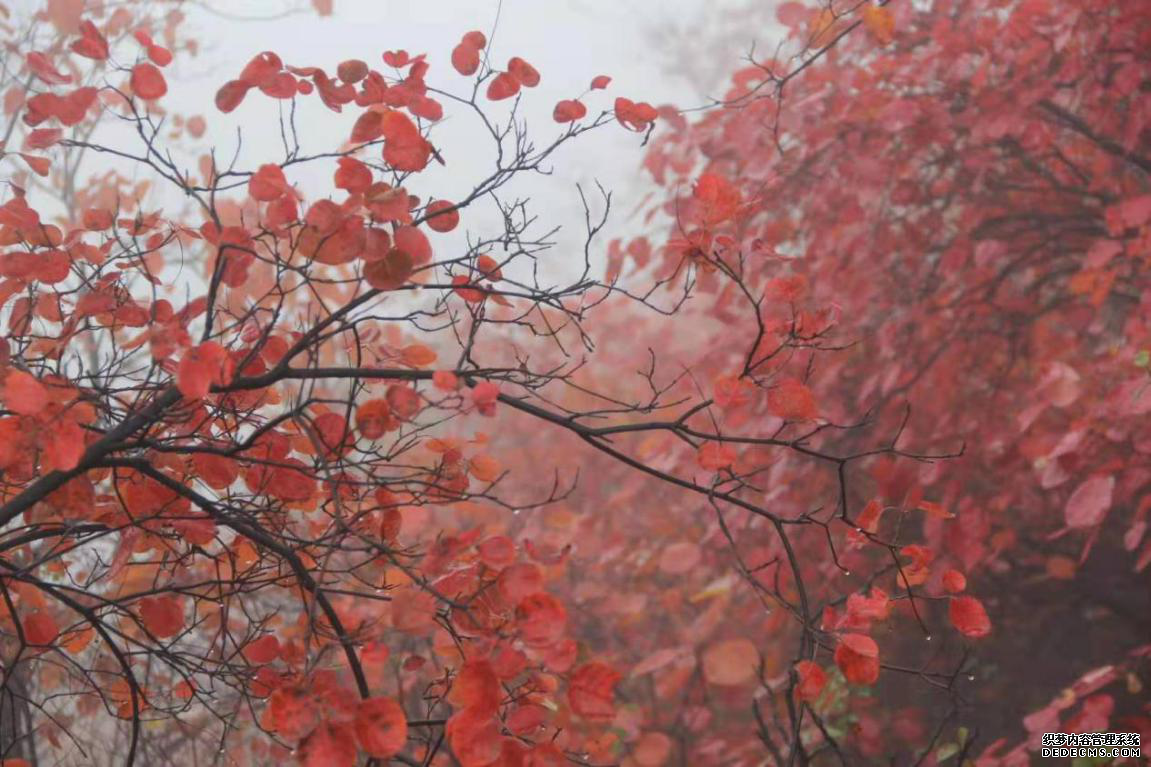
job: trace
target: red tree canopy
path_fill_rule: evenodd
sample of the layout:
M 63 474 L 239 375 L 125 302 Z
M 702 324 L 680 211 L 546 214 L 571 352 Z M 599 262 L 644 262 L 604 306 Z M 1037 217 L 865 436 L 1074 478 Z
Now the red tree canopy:
M 1036 588 L 1087 589 L 1092 606 L 1127 604 L 1090 593 L 1093 562 L 1118 562 L 1127 588 L 1151 560 L 1146 528 L 1148 360 L 1143 259 L 1151 253 L 1149 15 L 1133 5 L 985 0 L 780 5 L 791 38 L 772 58 L 754 54 L 723 99 L 694 112 L 654 106 L 591 72 L 584 93 L 558 93 L 529 61 L 471 30 L 427 53 L 395 49 L 322 67 L 291 51 L 264 51 L 220 81 L 213 103 L 178 114 L 179 62 L 196 53 L 179 11 L 157 3 L 55 2 L 6 26 L 4 195 L 0 204 L 0 404 L 0 761 L 68 762 L 351 765 L 744 765 L 872 762 L 1024 764 L 1044 731 L 1149 730 L 1139 697 L 1147 634 L 1115 631 L 1082 659 L 1062 657 L 1042 701 L 1013 695 L 1010 643 L 1039 648 L 1047 630 L 1028 614 Z M 584 133 L 609 127 L 629 131 L 662 195 L 633 238 L 600 243 L 612 195 L 583 189 L 582 253 L 555 252 L 546 206 L 519 196 L 517 180 L 569 160 Z M 467 123 L 492 160 L 461 196 L 441 188 L 457 150 L 438 140 L 447 118 Z M 278 137 L 245 165 L 235 144 L 208 145 L 211 122 L 227 112 L 266 121 Z M 296 110 L 349 115 L 347 127 L 312 135 L 299 130 Z M 543 98 L 554 122 L 529 134 L 520 103 Z

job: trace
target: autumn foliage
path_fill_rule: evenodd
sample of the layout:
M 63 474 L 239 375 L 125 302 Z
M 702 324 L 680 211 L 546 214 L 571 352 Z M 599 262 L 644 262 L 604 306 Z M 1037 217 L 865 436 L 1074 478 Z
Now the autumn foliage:
M 1068 659 L 1046 700 L 994 709 L 996 731 L 980 733 L 980 707 L 997 695 L 1005 643 L 1043 641 L 1019 610 L 1029 583 L 1081 583 L 1092 557 L 1119 558 L 1130 583 L 1151 564 L 1145 415 L 1150 412 L 1146 259 L 1151 256 L 1151 15 L 1130 4 L 1012 0 L 784 3 L 771 10 L 787 37 L 771 57 L 755 53 L 723 97 L 696 110 L 657 107 L 593 72 L 583 93 L 549 92 L 547 74 L 473 29 L 427 53 L 396 48 L 320 67 L 302 50 L 265 51 L 217 83 L 214 101 L 182 114 L 180 64 L 198 53 L 180 10 L 162 2 L 74 2 L 8 18 L 0 256 L 0 691 L 0 761 L 38 763 L 546 766 L 778 765 L 819 763 L 1026 764 L 1039 732 L 1150 729 L 1138 697 L 1151 647 L 1120 632 L 1108 658 Z M 515 191 L 518 180 L 572 159 L 582 135 L 615 129 L 632 142 L 657 194 L 630 238 L 601 242 L 613 196 L 579 188 L 583 220 L 555 223 Z M 491 163 L 462 193 L 437 127 L 449 118 L 468 123 Z M 248 148 L 209 129 L 229 115 L 271 123 L 279 142 Z M 551 226 L 579 229 L 583 253 L 552 253 Z M 318 136 L 299 131 L 296 110 L 348 123 Z M 529 133 L 519 108 L 542 99 L 554 121 Z

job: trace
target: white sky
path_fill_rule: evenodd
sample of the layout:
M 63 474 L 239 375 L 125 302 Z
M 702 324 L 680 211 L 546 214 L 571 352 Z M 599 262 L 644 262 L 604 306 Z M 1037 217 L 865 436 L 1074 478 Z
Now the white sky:
M 749 31 L 740 46 L 721 45 L 704 57 L 695 55 L 708 34 L 705 27 L 723 19 L 722 6 L 743 4 L 733 0 L 504 0 L 500 9 L 498 0 L 335 0 L 335 15 L 321 19 L 309 12 L 280 15 L 284 0 L 209 0 L 208 8 L 191 6 L 188 27 L 206 47 L 197 61 L 169 77 L 173 85 L 167 105 L 190 114 L 202 103 L 211 128 L 206 140 L 231 153 L 237 128 L 244 132 L 247 168 L 281 158 L 275 102 L 255 92 L 231 115 L 222 115 L 210 106 L 216 87 L 235 76 L 254 54 L 272 49 L 293 65 L 319 65 L 331 72 L 342 59 L 359 58 L 384 71 L 380 56 L 385 49 L 403 48 L 414 54 L 427 52 L 432 63 L 428 84 L 464 93 L 469 83 L 450 68 L 448 54 L 464 33 L 475 28 L 489 34 L 499 9 L 499 26 L 488 50 L 497 69 L 513 54 L 527 59 L 542 73 L 541 86 L 526 92 L 521 108 L 539 145 L 560 131 L 550 116 L 556 101 L 582 94 L 593 75 L 606 74 L 614 78 L 610 89 L 585 98 L 590 114 L 609 108 L 617 95 L 658 103 L 698 104 L 708 87 L 720 88 L 715 73 L 733 71 L 753 36 Z M 566 224 L 561 245 L 576 246 L 583 214 L 574 186 L 598 181 L 616 194 L 609 234 L 621 231 L 650 183 L 640 177 L 641 137 L 614 124 L 578 140 L 556 159 L 553 177 L 527 182 L 513 191 L 531 197 L 544 225 Z M 490 167 L 490 154 L 475 125 L 446 103 L 446 119 L 433 130 L 433 140 L 447 158 L 447 168 L 423 174 L 410 191 L 451 199 L 471 189 L 471 182 Z M 358 108 L 338 116 L 323 108 L 313 95 L 298 115 L 305 150 L 330 151 L 347 137 Z M 330 164 L 315 178 L 306 173 L 290 176 L 315 200 L 310 188 L 330 177 Z M 506 115 L 506 103 L 491 105 L 494 115 Z M 674 70 L 692 72 L 691 81 Z
M 175 155 L 181 164 L 195 171 L 195 157 L 213 147 L 222 163 L 234 153 L 238 131 L 244 138 L 238 169 L 254 170 L 259 164 L 284 160 L 277 115 L 283 105 L 254 90 L 232 114 L 220 114 L 212 103 L 216 90 L 261 51 L 272 50 L 293 66 L 319 66 L 332 73 L 339 61 L 357 57 L 386 72 L 380 54 L 395 47 L 430 55 L 429 85 L 465 94 L 472 84 L 450 68 L 449 53 L 465 32 L 477 28 L 490 35 L 498 14 L 498 26 L 488 48 L 493 66 L 501 69 L 511 55 L 522 56 L 542 73 L 540 87 L 525 91 L 520 110 L 538 147 L 561 132 L 550 116 L 557 100 L 582 95 L 594 75 L 612 76 L 610 89 L 584 97 L 591 116 L 611 107 L 616 95 L 663 105 L 692 106 L 718 94 L 754 39 L 761 44 L 778 32 L 772 24 L 750 23 L 733 9 L 752 8 L 750 19 L 773 19 L 765 0 L 501 0 L 393 0 L 334 0 L 335 15 L 322 18 L 310 10 L 310 0 L 186 0 L 184 33 L 197 39 L 202 51 L 194 60 L 181 55 L 166 73 L 170 88 L 163 108 L 188 116 L 201 113 L 208 121 L 208 134 L 193 146 L 196 155 Z M 556 269 L 580 259 L 572 250 L 582 246 L 583 212 L 575 186 L 593 190 L 597 181 L 614 194 L 613 212 L 597 249 L 602 253 L 610 236 L 643 233 L 632 215 L 653 185 L 642 172 L 642 137 L 613 124 L 576 140 L 555 158 L 552 176 L 526 179 L 505 191 L 505 196 L 529 197 L 541 228 L 564 227 L 556 249 Z M 433 127 L 432 138 L 447 161 L 445 169 L 435 165 L 412 180 L 409 191 L 426 198 L 460 199 L 492 168 L 491 141 L 461 107 L 445 102 L 445 119 Z M 361 109 L 351 106 L 341 115 L 331 113 L 315 95 L 299 99 L 297 118 L 303 155 L 340 149 Z M 330 195 L 333 160 L 288 173 L 309 202 Z M 139 140 L 111 122 L 102 127 L 95 139 L 114 147 L 138 152 Z M 490 219 L 480 211 L 466 211 L 459 231 L 483 229 Z M 43 7 L 44 0 L 14 0 L 13 9 L 24 12 Z M 163 196 L 153 203 L 175 216 L 178 200 Z M 110 159 L 90 156 L 87 171 L 102 173 Z M 492 116 L 505 120 L 511 102 L 489 104 Z M 144 170 L 117 163 L 117 171 L 129 177 L 148 177 Z M 439 240 L 451 248 L 450 237 Z

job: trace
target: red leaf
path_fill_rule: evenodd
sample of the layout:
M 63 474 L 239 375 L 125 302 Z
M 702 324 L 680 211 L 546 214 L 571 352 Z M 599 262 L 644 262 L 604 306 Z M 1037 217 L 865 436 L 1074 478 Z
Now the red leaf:
M 365 143 L 380 138 L 383 134 L 383 113 L 376 111 L 367 111 L 360 115 L 353 126 L 350 140 L 354 143 Z
M 418 392 L 409 386 L 400 384 L 394 384 L 387 387 L 386 400 L 393 414 L 402 420 L 410 420 L 416 416 L 423 407 L 423 403 Z
M 461 275 L 457 275 L 452 278 L 453 291 L 466 302 L 477 304 L 482 303 L 486 300 L 487 294 L 484 290 L 473 287 L 471 281 L 467 276 Z
M 354 767 L 357 760 L 357 752 L 353 728 L 349 725 L 324 722 L 307 736 L 300 744 L 298 756 L 302 767 Z
M 156 45 L 150 45 L 147 49 L 148 56 L 151 61 L 161 67 L 167 66 L 173 59 L 172 53 L 166 48 Z
M 704 443 L 697 451 L 697 462 L 702 468 L 713 471 L 717 471 L 732 466 L 737 458 L 735 450 L 732 446 L 720 442 L 711 441 Z
M 290 192 L 290 187 L 281 167 L 274 164 L 266 164 L 261 166 L 252 176 L 249 182 L 249 193 L 253 199 L 264 202 L 272 201 Z
M 401 426 L 398 419 L 392 415 L 390 406 L 385 399 L 375 399 L 361 403 L 358 407 L 356 413 L 356 428 L 362 436 L 371 440 L 379 439 L 386 431 L 396 430 Z
M 445 200 L 437 200 L 429 203 L 426 208 L 425 214 L 427 221 L 427 226 L 435 231 L 443 233 L 452 231 L 457 227 L 460 219 L 459 210 L 455 208 L 455 204 Z
M 239 80 L 253 87 L 263 87 L 271 85 L 277 76 L 283 69 L 283 63 L 279 56 L 269 51 L 264 51 L 252 58 L 245 66 L 241 73 Z
M 49 158 L 26 154 L 21 152 L 19 155 L 24 162 L 38 175 L 42 177 L 47 177 L 51 169 L 51 162 Z
M 470 44 L 465 40 L 458 44 L 453 50 L 451 54 L 451 62 L 454 69 L 460 74 L 465 76 L 469 76 L 473 74 L 478 70 L 480 63 L 480 49 Z
M 502 272 L 499 263 L 488 254 L 482 254 L 477 257 L 475 268 L 486 278 L 495 281 L 502 280 Z
M 599 90 L 606 89 L 612 80 L 611 76 L 600 75 L 593 78 L 590 85 L 590 89 Z
M 370 286 L 378 290 L 396 290 L 405 284 L 411 275 L 414 264 L 411 255 L 404 251 L 393 248 L 383 258 L 369 262 L 364 268 L 364 277 Z
M 505 740 L 501 735 L 501 730 L 495 717 L 483 712 L 476 712 L 471 709 L 464 709 L 450 718 L 445 729 L 454 755 L 461 767 L 483 767 L 494 766 L 500 758 Z
M 457 390 L 459 386 L 459 382 L 458 378 L 453 372 L 445 370 L 439 370 L 434 372 L 433 377 L 433 385 L 439 390 L 448 392 Z
M 130 84 L 133 91 L 140 98 L 146 100 L 156 100 L 167 94 L 167 83 L 160 69 L 149 63 L 140 63 L 133 67 L 130 78 Z
M 453 679 L 448 699 L 454 707 L 470 709 L 476 714 L 493 715 L 497 712 L 502 696 L 502 690 L 497 677 L 490 663 L 485 660 L 468 660 Z
M 361 701 L 357 707 L 354 724 L 355 733 L 361 749 L 371 756 L 378 759 L 387 759 L 402 751 L 406 744 L 408 727 L 405 714 L 401 706 L 392 698 L 374 697 Z
M 10 370 L 4 382 L 4 401 L 8 409 L 20 415 L 30 416 L 35 415 L 45 409 L 50 401 L 47 389 L 35 377 L 28 373 L 20 370 Z
M 537 70 L 520 57 L 512 57 L 508 63 L 507 70 L 522 86 L 531 88 L 536 86 L 540 81 L 540 76 Z
M 72 77 L 58 71 L 45 54 L 37 52 L 31 52 L 26 55 L 26 62 L 31 73 L 44 82 L 50 85 L 66 84 L 72 82 Z
M 1101 523 L 1112 505 L 1112 497 L 1115 480 L 1114 476 L 1093 476 L 1080 484 L 1069 497 L 1064 510 L 1067 527 L 1078 529 L 1092 527 Z
M 411 62 L 411 58 L 407 51 L 403 50 L 398 50 L 394 51 L 386 51 L 382 56 L 384 62 L 390 66 L 397 68 L 401 68 L 405 67 Z
M 719 174 L 707 172 L 701 175 L 694 186 L 693 196 L 700 204 L 703 210 L 703 217 L 705 225 L 712 226 L 724 222 L 735 216 L 741 203 L 741 193 L 729 180 Z
M 849 626 L 865 628 L 874 620 L 884 620 L 888 617 L 890 610 L 890 601 L 888 595 L 877 586 L 873 586 L 869 597 L 858 593 L 849 595 L 847 602 L 847 612 L 846 619 Z
M 247 644 L 243 649 L 243 655 L 250 663 L 259 665 L 274 662 L 280 655 L 280 644 L 278 638 L 274 635 L 269 634 L 260 637 Z
M 625 98 L 620 97 L 615 100 L 614 111 L 618 122 L 626 128 L 638 132 L 645 132 L 658 115 L 658 111 L 648 103 L 637 103 Z
M 219 344 L 209 341 L 187 351 L 181 361 L 177 371 L 177 385 L 183 395 L 191 399 L 201 399 L 207 396 L 213 384 L 220 385 L 227 383 L 231 376 L 230 361 L 226 351 Z
M 232 80 L 227 83 L 218 90 L 215 99 L 216 106 L 222 113 L 229 113 L 238 107 L 245 97 L 247 92 L 251 86 L 240 80 Z
M 709 684 L 726 687 L 734 687 L 746 684 L 754 680 L 761 662 L 759 650 L 753 642 L 745 638 L 736 638 L 713 642 L 702 655 L 702 670 L 704 678 Z
M 600 662 L 593 662 L 579 667 L 573 671 L 569 679 L 568 698 L 573 711 L 582 718 L 594 722 L 609 722 L 615 714 L 614 699 L 614 687 L 622 676 L 609 666 Z
M 981 638 L 990 634 L 992 626 L 988 615 L 982 603 L 974 597 L 968 596 L 951 597 L 949 608 L 949 617 L 954 627 L 964 635 L 970 638 Z
M 59 630 L 56 622 L 52 615 L 43 611 L 38 611 L 25 617 L 21 623 L 25 641 L 29 644 L 42 646 L 52 644 L 59 635 Z
M 795 664 L 795 669 L 798 679 L 794 692 L 797 699 L 801 701 L 813 702 L 819 698 L 826 683 L 826 674 L 820 666 L 811 660 L 803 660 Z
M 834 657 L 837 665 L 843 673 L 848 682 L 858 685 L 872 685 L 879 679 L 879 649 L 874 640 L 862 634 L 849 633 L 841 636 Z
M 337 77 L 343 82 L 351 84 L 356 83 L 364 79 L 370 71 L 368 66 L 364 61 L 356 59 L 342 61 L 337 67 Z
M 814 395 L 807 386 L 797 379 L 791 378 L 781 380 L 768 392 L 768 409 L 771 414 L 784 419 L 796 421 L 813 419 L 817 416 L 818 412 Z
M 733 375 L 716 376 L 713 382 L 713 399 L 718 406 L 725 409 L 731 409 L 740 407 L 749 403 L 755 390 L 754 386 L 749 380 Z
M 443 115 L 443 109 L 441 104 L 437 101 L 430 98 L 417 96 L 413 98 L 409 104 L 408 109 L 413 115 L 432 122 L 442 119 Z
M 110 53 L 107 41 L 91 21 L 83 21 L 80 26 L 81 39 L 73 42 L 70 49 L 78 55 L 95 60 L 106 60 Z
M 396 228 L 393 239 L 394 244 L 396 248 L 408 254 L 414 264 L 419 265 L 425 264 L 431 261 L 433 255 L 431 245 L 426 235 L 419 229 L 413 226 L 404 225 Z
M 962 572 L 954 569 L 949 569 L 944 574 L 942 578 L 943 585 L 946 591 L 953 594 L 959 593 L 965 590 L 967 583 L 966 578 Z
M 273 731 L 290 740 L 300 739 L 315 728 L 319 715 L 314 698 L 305 690 L 297 686 L 283 686 L 276 689 L 269 698 L 266 714 L 268 723 Z
M 182 604 L 177 597 L 169 595 L 163 595 L 154 597 L 146 597 L 140 600 L 139 609 L 140 617 L 145 627 L 153 635 L 161 639 L 175 636 L 183 630 L 185 624 Z
M 341 157 L 338 161 L 338 168 L 335 174 L 334 181 L 336 187 L 344 189 L 352 193 L 361 193 L 367 191 L 373 181 L 370 168 L 364 163 L 354 158 L 348 157 Z
M 403 172 L 412 172 L 421 170 L 426 167 L 431 154 L 431 146 L 421 134 L 415 124 L 405 115 L 391 109 L 382 116 L 381 132 L 385 139 L 383 159 L 396 170 Z
M 587 110 L 583 103 L 578 100 L 561 100 L 556 105 L 553 112 L 553 119 L 558 123 L 567 123 L 580 119 L 586 115 Z
M 504 72 L 497 75 L 490 83 L 486 92 L 487 98 L 493 101 L 505 100 L 514 96 L 519 92 L 521 85 L 521 81 L 508 72 Z
M 476 385 L 472 391 L 472 400 L 480 414 L 489 417 L 494 415 L 497 401 L 499 396 L 499 388 L 497 384 L 489 381 L 483 381 Z
M 236 480 L 239 474 L 239 468 L 235 461 L 224 456 L 201 452 L 194 452 L 192 456 L 192 462 L 197 474 L 208 486 L 218 490 L 226 489 Z
M 62 129 L 56 128 L 50 129 L 36 129 L 27 134 L 24 140 L 24 146 L 28 148 L 42 150 L 51 147 L 60 141 L 63 135 Z
M 516 608 L 516 620 L 520 635 L 526 645 L 537 647 L 552 645 L 561 638 L 566 628 L 567 613 L 563 605 L 553 596 L 545 592 L 540 592 L 524 598 Z

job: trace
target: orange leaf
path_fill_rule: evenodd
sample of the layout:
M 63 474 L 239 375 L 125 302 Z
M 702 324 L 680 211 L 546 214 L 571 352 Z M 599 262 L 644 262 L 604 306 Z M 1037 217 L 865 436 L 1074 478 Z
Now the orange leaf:
M 869 4 L 862 9 L 862 16 L 864 25 L 874 38 L 882 45 L 887 45 L 894 39 L 895 19 L 890 9 Z
M 404 363 L 409 366 L 415 368 L 423 368 L 434 364 L 438 356 L 436 352 L 427 346 L 420 344 L 414 344 L 401 349 L 401 356 Z
M 497 479 L 502 471 L 502 467 L 498 461 L 488 455 L 482 454 L 471 457 L 469 464 L 469 471 L 475 478 L 483 482 L 491 482 Z
M 956 515 L 946 509 L 940 504 L 928 501 L 920 501 L 918 508 L 931 516 L 941 519 L 953 519 Z

